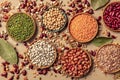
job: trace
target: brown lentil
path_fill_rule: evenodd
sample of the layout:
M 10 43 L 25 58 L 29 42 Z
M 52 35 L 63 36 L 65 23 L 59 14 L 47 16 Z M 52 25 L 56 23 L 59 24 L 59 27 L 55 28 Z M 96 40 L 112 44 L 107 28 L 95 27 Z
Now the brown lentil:
M 120 64 L 119 66 L 120 62 L 120 46 L 118 45 L 112 44 L 108 44 L 103 46 L 98 50 L 98 53 L 96 55 L 96 61 L 97 65 L 103 72 L 110 73 L 114 73 L 120 70 Z

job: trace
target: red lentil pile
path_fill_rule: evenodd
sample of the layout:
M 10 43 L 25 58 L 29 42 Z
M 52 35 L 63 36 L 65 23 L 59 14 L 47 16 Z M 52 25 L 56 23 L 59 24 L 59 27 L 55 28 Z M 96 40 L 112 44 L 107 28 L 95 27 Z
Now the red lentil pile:
M 90 15 L 86 13 L 80 13 L 82 14 L 78 14 L 72 18 L 70 24 L 69 25 L 69 29 L 70 33 L 73 37 L 73 39 L 74 37 L 76 41 L 84 43 L 87 42 L 91 41 L 93 39 L 95 39 L 93 38 L 97 35 L 98 29 L 98 25 L 96 20 Z
M 62 70 L 69 75 L 73 77 L 81 77 L 85 75 L 89 72 L 91 65 L 91 59 L 87 52 L 86 52 L 83 50 L 79 48 L 75 49 L 71 49 L 66 52 L 66 54 L 65 52 L 61 58 L 61 63 L 63 66 L 62 65 Z
M 103 15 L 103 18 L 105 23 L 107 27 L 114 31 L 120 31 L 120 2 L 114 2 L 110 4 L 105 8 Z

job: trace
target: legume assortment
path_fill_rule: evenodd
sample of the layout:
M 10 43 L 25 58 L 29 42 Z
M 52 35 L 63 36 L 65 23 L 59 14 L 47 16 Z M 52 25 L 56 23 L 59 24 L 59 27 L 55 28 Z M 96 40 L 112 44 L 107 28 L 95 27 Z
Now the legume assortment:
M 89 0 L 47 0 L 19 0 L 19 6 L 13 6 L 14 4 L 8 0 L 0 4 L 0 37 L 6 40 L 12 44 L 18 55 L 16 59 L 19 59 L 19 64 L 15 64 L 11 66 L 11 63 L 5 62 L 7 61 L 2 62 L 3 71 L 0 72 L 1 75 L 0 80 L 2 76 L 3 77 L 8 80 L 20 79 L 25 80 L 33 80 L 37 79 L 41 80 L 43 77 L 42 75 L 51 76 L 55 76 L 57 80 L 57 73 L 61 74 L 66 77 L 59 79 L 64 79 L 64 78 L 69 80 L 68 76 L 73 80 L 77 80 L 82 77 L 86 80 L 90 77 L 91 79 L 91 75 L 94 76 L 94 72 L 96 75 L 96 65 L 94 64 L 95 60 L 98 68 L 102 71 L 106 73 L 114 73 L 120 71 L 120 61 L 119 57 L 120 49 L 119 45 L 111 44 L 107 44 L 108 38 L 112 40 L 108 43 L 119 43 L 119 34 L 114 33 L 104 30 L 102 23 L 103 19 L 107 27 L 114 31 L 119 31 L 119 15 L 120 9 L 119 11 L 120 3 L 118 2 L 114 2 L 108 5 L 104 10 L 99 10 L 103 12 L 103 17 L 99 14 L 97 14 L 98 12 L 93 9 L 92 3 L 89 2 Z M 102 7 L 102 2 L 98 0 L 91 0 L 95 5 L 99 3 L 98 7 Z M 5 22 L 7 26 L 7 31 L 3 31 L 4 27 L 3 28 Z M 95 46 L 100 44 L 104 46 L 99 49 Z M 90 71 L 92 72 L 89 77 L 85 77 Z M 9 39 L 9 35 L 10 35 L 14 40 Z M 98 30 L 101 36 L 97 36 Z M 99 74 L 94 77 L 101 75 L 105 75 L 101 73 Z M 11 55 L 5 54 L 9 57 Z M 50 71 L 54 71 L 54 74 Z M 49 72 L 50 72 L 48 75 L 45 75 Z M 99 25 L 99 30 L 97 29 Z M 35 33 L 35 36 L 32 35 Z M 29 75 L 31 76 L 29 79 Z M 95 39 L 93 38 L 98 37 Z M 104 45 L 106 43 L 107 45 Z M 93 46 L 90 45 L 93 44 Z M 0 48 L 3 49 L 5 48 Z

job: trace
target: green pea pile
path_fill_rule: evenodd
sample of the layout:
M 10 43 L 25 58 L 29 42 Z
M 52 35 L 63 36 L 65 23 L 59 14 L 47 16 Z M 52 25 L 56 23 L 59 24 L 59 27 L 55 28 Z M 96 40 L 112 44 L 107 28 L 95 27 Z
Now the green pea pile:
M 35 31 L 35 23 L 33 19 L 31 17 L 24 13 L 17 13 L 13 15 L 9 18 L 9 19 L 7 23 L 7 30 L 10 36 L 16 40 L 17 41 L 21 42 L 29 40 L 33 35 Z

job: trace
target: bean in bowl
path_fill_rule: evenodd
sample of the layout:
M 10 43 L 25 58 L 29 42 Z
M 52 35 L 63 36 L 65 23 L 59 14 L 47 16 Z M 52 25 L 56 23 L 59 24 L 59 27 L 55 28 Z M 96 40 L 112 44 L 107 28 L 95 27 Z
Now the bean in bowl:
M 51 66 L 54 62 L 56 59 L 56 49 L 50 44 L 49 43 L 49 42 L 43 40 L 39 40 L 37 41 L 30 46 L 28 50 L 28 53 L 27 53 L 29 60 L 30 58 L 31 63 L 35 65 L 36 67 L 43 68 L 47 68 Z
M 51 31 L 56 32 L 60 31 L 64 29 L 67 23 L 67 16 L 63 10 L 59 8 L 51 8 L 43 14 L 42 19 L 42 23 L 45 28 Z
M 110 4 L 105 8 L 103 15 L 103 18 L 104 22 L 109 29 L 115 31 L 120 31 L 120 2 L 114 2 Z
M 61 58 L 62 70 L 67 74 L 72 77 L 82 77 L 88 73 L 90 69 L 91 65 L 91 59 L 87 52 L 86 52 L 83 50 L 79 48 L 75 49 L 70 49 L 68 52 L 64 53 L 62 57 Z

